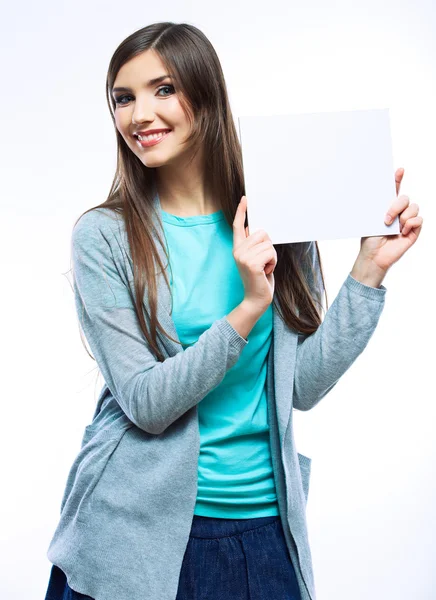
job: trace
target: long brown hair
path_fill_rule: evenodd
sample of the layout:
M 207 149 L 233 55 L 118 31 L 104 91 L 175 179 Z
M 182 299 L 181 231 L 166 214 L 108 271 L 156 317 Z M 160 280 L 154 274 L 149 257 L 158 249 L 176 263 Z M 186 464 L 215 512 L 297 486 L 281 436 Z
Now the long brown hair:
M 183 23 L 162 22 L 149 25 L 133 33 L 120 44 L 111 58 L 106 79 L 106 96 L 117 139 L 117 163 L 116 172 L 106 201 L 84 212 L 76 222 L 86 213 L 97 208 L 111 209 L 123 216 L 134 268 L 135 310 L 140 326 L 152 352 L 160 363 L 165 360 L 156 342 L 157 329 L 171 340 L 176 341 L 164 331 L 156 317 L 157 299 L 156 262 L 164 274 L 168 286 L 168 278 L 152 237 L 153 196 L 155 188 L 155 169 L 146 167 L 128 146 L 116 126 L 114 115 L 115 103 L 111 91 L 119 69 L 132 58 L 149 49 L 157 53 L 173 79 L 175 91 L 191 124 L 191 134 L 185 142 L 196 152 L 200 147 L 204 148 L 205 179 L 231 228 L 238 204 L 245 191 L 241 148 L 230 107 L 224 76 L 217 54 L 207 37 L 195 26 Z M 274 273 L 275 283 L 274 303 L 281 317 L 290 328 L 307 335 L 313 333 L 322 322 L 322 293 L 326 293 L 318 244 L 314 242 L 316 249 L 316 264 L 314 269 L 310 253 L 311 242 L 274 245 L 278 259 Z M 144 287 L 148 291 L 150 332 L 148 331 L 143 312 Z M 154 230 L 168 261 L 169 257 L 159 231 Z

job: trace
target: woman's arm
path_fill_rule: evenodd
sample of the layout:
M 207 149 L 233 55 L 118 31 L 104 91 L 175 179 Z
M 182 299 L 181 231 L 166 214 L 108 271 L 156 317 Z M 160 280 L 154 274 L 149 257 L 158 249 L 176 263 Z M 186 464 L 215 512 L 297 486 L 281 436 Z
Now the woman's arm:
M 368 286 L 355 279 L 350 273 L 343 284 L 337 296 L 326 313 L 323 321 L 316 332 L 308 336 L 299 335 L 296 356 L 296 364 L 294 376 L 293 407 L 299 410 L 310 410 L 332 389 L 365 348 L 375 329 L 383 309 L 387 290 L 382 284 L 378 289 Z M 315 245 L 310 247 L 315 273 L 319 273 L 319 268 Z M 318 286 L 313 292 L 320 297 L 320 277 L 317 281 Z
M 137 319 L 132 298 L 117 253 L 117 241 L 113 239 L 112 229 L 104 226 L 103 221 L 91 211 L 82 217 L 73 230 L 72 244 L 75 302 L 80 324 L 105 381 L 117 401 L 128 418 L 140 428 L 152 434 L 160 434 L 183 414 L 199 402 L 222 381 L 226 373 L 237 361 L 243 349 L 249 343 L 232 326 L 224 315 L 199 337 L 198 342 L 160 363 L 150 351 Z

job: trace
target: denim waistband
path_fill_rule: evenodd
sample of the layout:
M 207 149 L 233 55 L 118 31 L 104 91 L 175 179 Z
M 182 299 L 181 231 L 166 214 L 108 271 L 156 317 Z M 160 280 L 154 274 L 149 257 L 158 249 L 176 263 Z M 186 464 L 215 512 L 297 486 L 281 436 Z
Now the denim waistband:
M 191 528 L 190 537 L 207 539 L 227 537 L 236 535 L 268 525 L 280 520 L 280 516 L 271 516 L 256 518 L 240 519 L 218 518 L 194 515 Z

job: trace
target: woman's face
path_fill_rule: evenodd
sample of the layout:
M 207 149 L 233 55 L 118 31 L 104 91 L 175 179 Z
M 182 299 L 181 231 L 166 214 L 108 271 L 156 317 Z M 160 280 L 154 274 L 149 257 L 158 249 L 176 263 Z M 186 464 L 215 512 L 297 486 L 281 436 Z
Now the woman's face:
M 115 101 L 115 121 L 118 130 L 131 150 L 136 154 L 145 166 L 152 168 L 175 163 L 179 157 L 186 153 L 186 148 L 182 144 L 190 132 L 190 123 L 185 114 L 172 84 L 171 78 L 167 77 L 156 83 L 149 83 L 149 81 L 167 74 L 164 65 L 156 53 L 151 50 L 147 50 L 133 58 L 122 66 L 115 79 L 112 94 Z M 159 143 L 145 148 L 133 134 L 138 131 L 146 132 L 155 129 L 171 129 Z M 121 90 L 115 88 L 126 88 Z

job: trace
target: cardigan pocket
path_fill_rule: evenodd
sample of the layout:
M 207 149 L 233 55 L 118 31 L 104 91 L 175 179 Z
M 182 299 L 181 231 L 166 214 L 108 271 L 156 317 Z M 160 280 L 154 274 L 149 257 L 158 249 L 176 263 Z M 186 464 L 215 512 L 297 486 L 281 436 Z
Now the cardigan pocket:
M 311 469 L 311 465 L 312 459 L 304 455 L 297 453 L 299 462 L 302 484 L 306 502 L 307 503 L 309 489 Z
M 61 517 L 76 517 L 78 521 L 83 521 L 87 513 L 92 492 L 101 477 L 124 435 L 134 424 L 129 419 L 125 418 L 112 423 L 111 427 L 102 428 L 94 423 L 85 427 L 81 448 L 70 469 L 64 494 L 61 505 Z

